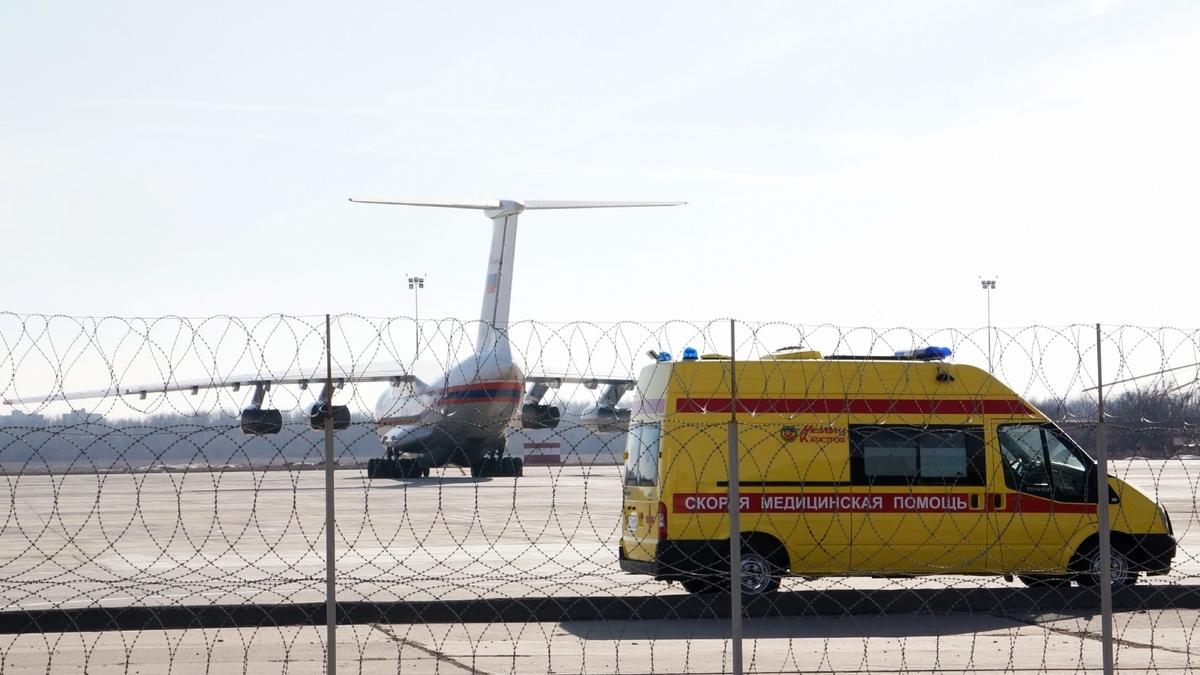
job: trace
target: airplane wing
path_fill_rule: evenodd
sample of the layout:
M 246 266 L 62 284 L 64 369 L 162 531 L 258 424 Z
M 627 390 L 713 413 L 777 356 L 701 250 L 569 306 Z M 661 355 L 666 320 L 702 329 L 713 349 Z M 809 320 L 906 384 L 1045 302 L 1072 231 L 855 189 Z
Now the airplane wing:
M 548 423 L 551 418 L 558 419 L 559 413 L 556 407 L 541 404 L 542 398 L 550 388 L 558 388 L 565 384 L 582 384 L 585 388 L 595 389 L 605 385 L 594 406 L 585 411 L 581 418 L 582 426 L 594 432 L 603 433 L 623 432 L 628 430 L 631 411 L 627 408 L 620 408 L 619 403 L 622 397 L 634 388 L 636 380 L 627 378 L 593 377 L 578 375 L 561 375 L 537 374 L 526 376 L 526 382 L 532 385 L 526 393 L 521 412 L 522 422 L 527 428 L 555 428 Z
M 242 387 L 252 388 L 260 386 L 266 389 L 273 385 L 297 385 L 306 390 L 310 384 L 325 385 L 328 370 L 323 363 L 312 368 L 287 371 L 280 373 L 264 371 L 254 374 L 219 376 L 204 379 L 176 380 L 128 385 L 115 384 L 107 388 L 66 392 L 62 391 L 30 396 L 11 396 L 5 398 L 5 404 L 35 405 L 59 401 L 98 399 L 113 397 L 136 397 L 143 400 L 150 394 L 177 392 L 188 392 L 194 395 L 202 390 L 227 388 L 237 393 Z M 333 382 L 336 390 L 348 383 L 389 382 L 394 385 L 405 382 L 423 384 L 415 376 L 410 374 L 398 363 L 373 363 L 364 368 L 348 370 L 337 366 L 333 367 Z

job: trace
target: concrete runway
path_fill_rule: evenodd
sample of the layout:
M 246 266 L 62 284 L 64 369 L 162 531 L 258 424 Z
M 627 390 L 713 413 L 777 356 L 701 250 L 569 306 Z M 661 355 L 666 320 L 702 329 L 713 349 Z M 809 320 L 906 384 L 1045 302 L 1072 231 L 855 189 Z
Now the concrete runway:
M 324 588 L 323 473 L 225 473 L 2 476 L 4 511 L 0 512 L 0 592 L 5 610 L 322 601 Z M 339 600 L 412 600 L 555 596 L 638 597 L 681 594 L 680 588 L 620 573 L 615 556 L 621 489 L 618 467 L 530 468 L 523 479 L 474 480 L 451 470 L 424 480 L 369 482 L 357 471 L 338 471 Z M 849 614 L 746 620 L 744 651 L 747 672 L 1100 672 L 1099 619 L 1091 612 L 1024 614 L 998 610 L 971 614 L 862 616 Z M 361 624 L 338 628 L 340 672 L 522 673 L 535 672 L 716 673 L 731 669 L 727 619 L 476 623 L 465 615 L 461 623 Z M 324 627 L 283 627 L 0 634 L 0 672 L 191 672 L 318 673 L 324 670 Z M 1116 620 L 1118 672 L 1187 673 L 1200 669 L 1200 613 L 1193 608 L 1118 613 Z M 1141 583 L 1200 585 L 1200 520 L 1196 509 L 1200 462 L 1132 460 L 1116 463 L 1113 471 L 1156 495 L 1171 513 L 1180 546 L 1174 573 Z M 1018 588 L 993 577 L 929 577 L 903 580 L 856 579 L 786 580 L 787 589 Z
M 1037 673 L 1051 675 L 1101 673 L 1100 619 L 1090 615 L 1000 616 L 957 614 L 944 616 L 804 617 L 747 620 L 744 625 L 743 662 L 746 673 L 817 672 L 858 673 Z M 359 625 L 339 627 L 337 643 L 339 673 L 700 673 L 726 673 L 732 669 L 727 619 L 542 623 Z M 97 674 L 146 672 L 197 673 L 234 672 L 296 674 L 325 672 L 325 629 L 317 627 L 266 627 L 247 629 L 0 635 L 0 669 L 5 675 L 80 672 Z M 1190 674 L 1200 669 L 1200 610 L 1177 610 L 1116 615 L 1114 621 L 1116 672 Z
M 232 603 L 321 602 L 324 597 L 324 474 L 319 472 L 173 473 L 0 477 L 4 509 L 0 514 L 0 598 L 3 609 L 31 609 Z M 619 467 L 530 467 L 524 478 L 476 480 L 451 468 L 426 479 L 369 481 L 356 469 L 336 472 L 339 601 L 396 601 L 555 596 L 615 596 L 683 593 L 679 587 L 621 573 L 616 560 L 621 493 Z M 1150 584 L 1200 584 L 1200 519 L 1195 502 L 1200 488 L 1200 461 L 1126 460 L 1114 464 L 1114 473 L 1144 488 L 1167 506 L 1180 544 L 1172 575 L 1141 580 Z M 814 581 L 785 579 L 785 589 L 971 588 L 1008 585 L 998 577 L 939 576 L 910 579 L 825 578 Z

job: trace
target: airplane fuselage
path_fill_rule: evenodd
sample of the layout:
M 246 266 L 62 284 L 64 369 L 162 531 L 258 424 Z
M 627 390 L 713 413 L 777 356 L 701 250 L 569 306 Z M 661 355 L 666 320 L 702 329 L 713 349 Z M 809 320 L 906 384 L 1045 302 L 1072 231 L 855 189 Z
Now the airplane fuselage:
M 503 448 L 506 438 L 505 431 L 524 395 L 525 380 L 521 369 L 508 358 L 501 358 L 494 349 L 485 354 L 475 354 L 463 360 L 437 381 L 423 387 L 418 383 L 403 383 L 385 390 L 377 401 L 375 415 L 377 422 L 376 430 L 389 453 L 396 458 L 417 459 L 424 468 L 448 465 L 467 466 L 478 463 L 487 453 Z

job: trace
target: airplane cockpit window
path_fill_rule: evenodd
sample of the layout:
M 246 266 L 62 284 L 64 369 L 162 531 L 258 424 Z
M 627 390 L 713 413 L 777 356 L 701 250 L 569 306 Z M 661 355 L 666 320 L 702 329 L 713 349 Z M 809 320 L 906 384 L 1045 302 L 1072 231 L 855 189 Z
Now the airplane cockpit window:
M 637 425 L 631 428 L 627 436 L 626 451 L 626 477 L 625 484 L 633 486 L 653 486 L 657 484 L 659 445 L 661 433 L 661 426 L 657 423 Z

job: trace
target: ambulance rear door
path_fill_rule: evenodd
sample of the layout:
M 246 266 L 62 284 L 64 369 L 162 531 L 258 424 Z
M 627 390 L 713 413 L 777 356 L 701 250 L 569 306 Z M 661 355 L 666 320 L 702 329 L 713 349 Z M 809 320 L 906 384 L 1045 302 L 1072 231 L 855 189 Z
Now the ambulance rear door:
M 654 560 L 658 535 L 659 501 L 658 476 L 662 423 L 657 421 L 631 425 L 627 438 L 625 455 L 622 536 L 622 547 L 627 558 L 647 562 Z

